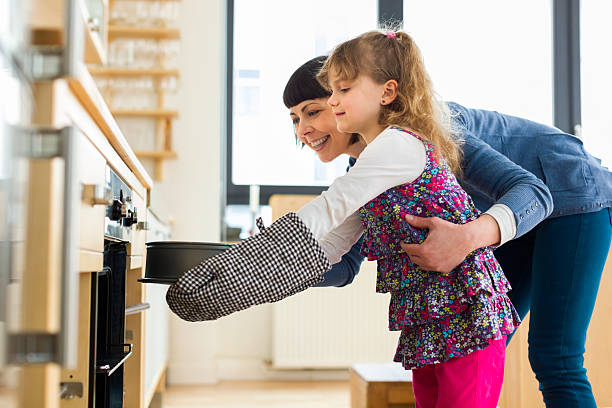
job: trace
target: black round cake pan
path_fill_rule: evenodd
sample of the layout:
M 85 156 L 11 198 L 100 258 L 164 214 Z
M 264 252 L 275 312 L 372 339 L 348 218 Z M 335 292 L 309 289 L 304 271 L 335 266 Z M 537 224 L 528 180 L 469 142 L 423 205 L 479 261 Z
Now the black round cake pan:
M 147 250 L 146 259 L 145 277 L 137 280 L 144 283 L 172 284 L 177 281 L 179 277 L 187 271 L 206 259 L 214 256 L 228 249 L 233 244 L 219 243 L 197 242 L 160 241 L 146 243 Z

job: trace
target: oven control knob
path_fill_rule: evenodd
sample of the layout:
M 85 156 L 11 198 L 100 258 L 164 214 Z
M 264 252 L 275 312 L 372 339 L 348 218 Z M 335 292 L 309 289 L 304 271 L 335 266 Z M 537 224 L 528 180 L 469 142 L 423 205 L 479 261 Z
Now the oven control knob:
M 133 211 L 129 210 L 128 209 L 128 214 L 123 220 L 123 225 L 127 227 L 131 227 L 133 225 L 138 223 L 137 214 L 137 210 L 135 207 Z
M 127 213 L 127 207 L 122 201 L 114 199 L 110 211 L 109 218 L 114 221 L 118 221 L 123 218 L 126 217 Z

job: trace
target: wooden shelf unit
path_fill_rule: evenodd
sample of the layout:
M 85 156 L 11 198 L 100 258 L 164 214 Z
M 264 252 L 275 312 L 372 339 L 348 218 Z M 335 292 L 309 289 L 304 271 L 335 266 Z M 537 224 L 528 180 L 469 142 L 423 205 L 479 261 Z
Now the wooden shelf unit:
M 91 75 L 101 77 L 135 77 L 142 76 L 165 77 L 173 76 L 178 78 L 180 75 L 179 70 L 175 69 L 162 69 L 158 68 L 146 69 L 118 68 L 108 67 L 90 67 L 89 70 Z
M 152 159 L 164 159 L 162 158 L 168 159 L 175 158 L 177 157 L 177 153 L 173 151 L 136 151 L 135 153 L 137 157 L 141 158 Z
M 112 115 L 120 117 L 120 116 L 127 117 L 149 117 L 170 118 L 174 118 L 178 117 L 178 112 L 174 110 L 158 109 L 136 109 L 132 110 L 128 109 L 120 109 L 116 110 L 112 110 Z
M 115 26 L 111 25 L 109 28 L 109 40 L 117 38 L 141 38 L 164 39 L 180 39 L 180 30 L 173 28 L 142 27 L 122 26 Z
M 142 159 L 150 159 L 154 161 L 154 180 L 163 180 L 163 160 L 174 159 L 178 156 L 172 149 L 171 133 L 172 119 L 178 118 L 178 111 L 164 109 L 165 93 L 160 88 L 161 81 L 166 77 L 179 77 L 179 71 L 175 69 L 154 68 L 150 69 L 137 69 L 102 67 L 91 67 L 90 71 L 92 75 L 100 77 L 128 77 L 147 76 L 154 77 L 157 85 L 157 109 L 140 109 L 136 110 L 122 109 L 112 110 L 112 114 L 117 117 L 131 117 L 152 118 L 156 120 L 155 150 L 150 152 L 142 152 L 138 156 Z M 137 39 L 149 39 L 159 41 L 180 39 L 180 32 L 179 28 L 159 27 L 144 27 L 109 24 L 108 29 L 108 42 L 122 38 Z M 114 0 L 109 0 L 109 9 L 113 7 Z M 178 0 L 156 0 L 160 1 L 180 1 Z M 157 60 L 160 66 L 161 60 Z

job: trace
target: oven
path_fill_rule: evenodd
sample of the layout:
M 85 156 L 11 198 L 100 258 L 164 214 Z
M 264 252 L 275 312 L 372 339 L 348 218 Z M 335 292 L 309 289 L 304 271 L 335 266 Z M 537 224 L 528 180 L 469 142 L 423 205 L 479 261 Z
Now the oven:
M 132 201 L 133 192 L 126 183 L 122 181 L 111 168 L 106 167 L 106 177 L 105 194 L 108 201 L 105 217 L 104 266 L 102 270 L 92 274 L 91 295 L 89 389 L 89 407 L 102 408 L 123 408 L 124 394 L 124 364 L 132 352 L 132 345 L 125 342 L 126 290 L 126 281 L 128 246 L 132 239 L 134 226 L 138 221 L 138 209 L 133 206 Z

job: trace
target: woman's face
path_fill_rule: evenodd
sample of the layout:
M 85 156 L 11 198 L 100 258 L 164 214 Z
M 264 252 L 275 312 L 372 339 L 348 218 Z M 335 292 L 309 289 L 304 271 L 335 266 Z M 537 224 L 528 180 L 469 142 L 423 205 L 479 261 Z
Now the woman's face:
M 327 103 L 327 98 L 320 98 L 306 100 L 295 106 L 290 109 L 290 114 L 298 140 L 306 145 L 316 152 L 319 158 L 323 162 L 328 162 L 333 160 L 340 155 L 345 153 L 357 157 L 359 152 L 355 154 L 354 150 L 358 146 L 350 145 L 352 134 L 342 132 L 337 129 L 337 123 L 329 105 Z

